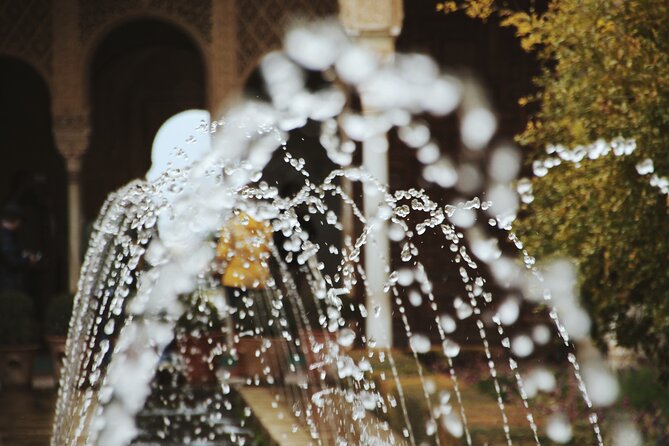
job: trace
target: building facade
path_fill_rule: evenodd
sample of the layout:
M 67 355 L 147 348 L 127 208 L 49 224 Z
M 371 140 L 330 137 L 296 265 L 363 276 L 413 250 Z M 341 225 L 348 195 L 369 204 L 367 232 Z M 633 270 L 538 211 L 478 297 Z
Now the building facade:
M 80 244 L 85 223 L 92 219 L 104 196 L 122 183 L 146 171 L 151 143 L 144 135 L 126 135 L 134 129 L 122 126 L 130 122 L 151 128 L 154 135 L 161 122 L 176 112 L 189 108 L 204 108 L 215 114 L 230 94 L 237 90 L 263 53 L 280 46 L 280 38 L 288 21 L 294 16 L 313 17 L 337 14 L 336 0 L 107 0 L 0 0 L 0 58 L 4 65 L 28 65 L 22 68 L 37 79 L 24 90 L 43 88 L 47 97 L 30 103 L 34 108 L 47 106 L 53 142 L 34 143 L 40 146 L 23 158 L 10 147 L 19 146 L 30 152 L 24 132 L 13 141 L 5 141 L 4 153 L 6 178 L 19 169 L 28 170 L 36 164 L 35 158 L 52 158 L 52 148 L 63 157 L 64 167 L 53 158 L 45 169 L 48 177 L 61 176 L 56 172 L 64 168 L 66 184 L 69 289 L 75 289 L 82 248 Z M 148 108 L 143 114 L 117 119 L 119 115 L 131 113 L 138 108 Z M 7 114 L 16 113 L 15 104 L 3 99 Z M 163 88 L 153 85 L 175 75 L 183 82 L 164 82 Z M 128 140 L 142 146 L 141 154 L 127 148 Z M 59 198 L 52 207 L 61 208 L 65 201 Z M 114 139 L 119 140 L 122 151 L 109 142 Z M 164 99 L 165 92 L 183 96 Z M 173 54 L 184 56 L 170 64 Z M 122 168 L 131 175 L 117 175 Z M 6 181 L 3 188 L 11 189 L 10 181 Z M 134 60 L 123 56 L 134 52 Z M 112 116 L 103 109 L 113 107 Z M 5 79 L 6 86 L 17 79 Z M 31 130 L 44 133 L 44 128 Z M 122 96 L 131 96 L 125 103 Z M 140 158 L 133 167 L 133 158 Z M 143 79 L 136 74 L 147 73 Z
M 350 35 L 376 50 L 390 55 L 394 50 L 427 52 L 444 67 L 474 75 L 486 86 L 500 121 L 499 138 L 510 138 L 522 128 L 525 118 L 517 100 L 532 91 L 531 76 L 536 70 L 535 60 L 521 50 L 511 30 L 500 28 L 493 18 L 484 24 L 460 14 L 443 15 L 430 0 L 0 0 L 0 146 L 3 162 L 0 167 L 0 200 L 15 193 L 15 173 L 38 169 L 43 175 L 42 194 L 50 197 L 41 207 L 52 252 L 50 291 L 75 290 L 87 225 L 94 219 L 105 195 L 134 178 L 142 177 L 150 165 L 151 142 L 160 125 L 172 115 L 190 108 L 205 108 L 217 116 L 221 106 L 245 84 L 264 53 L 279 47 L 285 27 L 297 17 L 310 18 L 338 15 Z M 419 164 L 408 151 L 394 148 L 392 139 L 387 164 L 387 179 L 392 187 L 431 187 L 418 177 Z M 447 122 L 432 124 L 436 138 L 451 141 L 454 128 Z M 435 284 L 447 293 L 448 274 L 443 273 L 444 283 Z M 432 258 L 439 259 L 439 243 L 424 248 L 436 250 Z

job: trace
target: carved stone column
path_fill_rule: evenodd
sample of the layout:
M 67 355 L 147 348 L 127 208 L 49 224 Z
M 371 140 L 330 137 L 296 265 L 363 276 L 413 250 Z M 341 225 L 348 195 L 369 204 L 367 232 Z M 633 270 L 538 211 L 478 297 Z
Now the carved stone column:
M 80 176 L 82 160 L 89 143 L 90 128 L 87 116 L 79 115 L 75 116 L 56 116 L 54 120 L 54 134 L 58 149 L 65 159 L 68 179 L 68 285 L 71 292 L 76 291 L 81 264 L 82 216 L 80 193 Z
M 228 96 L 240 86 L 240 78 L 238 74 L 237 45 L 237 38 L 238 14 L 235 0 L 217 0 L 212 3 L 212 37 L 209 54 L 208 73 L 208 108 L 212 116 L 212 120 L 220 119 L 221 107 Z
M 389 293 L 384 291 L 384 286 L 387 282 L 390 269 L 390 248 L 387 223 L 377 220 L 369 235 L 365 251 L 364 262 L 368 283 L 369 292 L 366 302 L 367 310 L 369 315 L 366 319 L 366 335 L 368 339 L 375 339 L 377 348 L 392 348 L 392 302 Z M 403 18 L 403 0 L 339 0 L 340 18 L 348 34 L 362 45 L 386 58 L 393 57 L 395 46 L 395 39 L 401 29 Z M 363 143 L 363 166 L 382 183 L 388 184 L 388 152 L 380 152 Z M 365 193 L 363 197 L 364 214 L 370 220 L 376 215 L 382 202 L 383 197 L 378 194 Z M 363 100 L 363 113 L 373 114 L 374 110 L 365 105 Z
M 391 56 L 395 49 L 395 40 L 401 31 L 404 14 L 402 0 L 339 0 L 340 12 L 340 19 L 348 34 L 361 44 L 382 55 Z

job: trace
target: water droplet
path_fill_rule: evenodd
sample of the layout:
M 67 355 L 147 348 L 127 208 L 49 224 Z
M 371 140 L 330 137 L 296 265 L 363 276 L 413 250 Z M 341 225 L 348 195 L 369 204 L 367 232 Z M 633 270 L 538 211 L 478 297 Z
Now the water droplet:
M 420 334 L 414 334 L 410 339 L 410 346 L 413 351 L 420 354 L 429 352 L 431 348 L 431 344 L 430 340 L 427 336 Z

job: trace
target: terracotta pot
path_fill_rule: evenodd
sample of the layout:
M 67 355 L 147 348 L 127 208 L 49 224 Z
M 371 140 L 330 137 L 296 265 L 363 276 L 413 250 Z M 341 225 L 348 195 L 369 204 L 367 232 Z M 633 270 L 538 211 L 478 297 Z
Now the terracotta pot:
M 262 338 L 248 337 L 250 338 L 241 338 L 235 345 L 238 357 L 237 365 L 233 371 L 233 375 L 241 376 L 245 378 L 250 377 L 254 377 L 255 375 L 262 376 L 262 369 L 263 367 L 260 356 L 257 356 L 256 352 L 260 350 L 262 346 Z
M 305 361 L 308 366 L 317 363 L 322 362 L 327 352 L 328 340 L 330 337 L 335 336 L 321 330 L 312 330 L 313 344 L 308 332 L 305 330 L 299 330 L 299 335 L 303 353 L 305 357 Z
M 186 336 L 177 339 L 177 343 L 179 351 L 183 357 L 185 365 L 185 376 L 188 382 L 192 384 L 208 384 L 216 382 L 215 366 L 216 362 L 214 358 L 217 356 L 215 349 L 220 349 L 225 343 L 225 335 L 217 331 L 215 334 L 207 334 L 200 337 Z
M 233 369 L 232 374 L 243 378 L 253 378 L 257 377 L 265 381 L 268 375 L 272 377 L 275 382 L 284 380 L 284 371 L 282 367 L 282 362 L 287 363 L 288 359 L 284 348 L 281 343 L 286 341 L 281 338 L 277 338 L 243 337 L 237 342 L 236 347 L 238 358 L 237 366 Z M 263 342 L 267 341 L 266 348 L 262 352 Z M 269 374 L 266 373 L 266 367 L 269 367 Z
M 0 346 L 0 381 L 3 386 L 29 387 L 32 383 L 33 369 L 33 364 L 35 356 L 39 348 L 37 345 L 18 345 L 16 346 Z
M 45 337 L 49 348 L 55 378 L 57 383 L 60 383 L 61 371 L 65 354 L 65 349 L 67 337 L 66 336 L 50 335 Z
M 313 342 L 306 330 L 299 330 L 299 335 L 305 362 L 306 371 L 311 382 L 318 382 L 321 378 L 321 373 L 324 369 L 323 362 L 327 354 L 329 340 L 333 335 L 321 330 L 312 330 Z M 325 368 L 326 372 L 330 372 L 330 370 Z

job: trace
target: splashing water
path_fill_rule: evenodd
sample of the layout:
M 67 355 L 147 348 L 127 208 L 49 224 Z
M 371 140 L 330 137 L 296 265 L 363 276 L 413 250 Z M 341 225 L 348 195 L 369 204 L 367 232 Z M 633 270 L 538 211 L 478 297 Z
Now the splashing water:
M 135 181 L 109 196 L 99 215 L 82 271 L 67 343 L 67 357 L 61 381 L 52 444 L 90 444 L 112 446 L 135 444 L 257 444 L 256 432 L 279 419 L 298 440 L 293 444 L 344 445 L 441 444 L 445 433 L 473 444 L 467 401 L 458 372 L 462 348 L 456 335 L 472 326 L 494 388 L 504 442 L 514 444 L 508 405 L 501 391 L 500 376 L 508 369 L 534 444 L 545 442 L 531 404 L 534 394 L 555 389 L 555 378 L 547 368 L 522 371 L 537 344 L 546 343 L 551 332 L 545 325 L 534 328 L 533 335 L 507 333 L 518 319 L 522 303 L 549 303 L 551 317 L 564 343 L 586 338 L 587 330 L 571 316 L 584 314 L 574 293 L 573 269 L 562 263 L 540 272 L 513 232 L 506 235 L 522 255 L 524 269 L 498 246 L 501 241 L 489 228 L 509 232 L 520 201 L 512 185 L 520 169 L 520 155 L 514 147 L 491 145 L 497 122 L 478 88 L 469 81 L 441 72 L 431 59 L 418 54 L 399 54 L 389 62 L 350 42 L 337 25 L 327 21 L 295 28 L 286 35 L 284 50 L 267 54 L 259 64 L 271 102 L 243 101 L 228 111 L 224 119 L 200 127 L 214 136 L 214 150 L 190 166 L 170 169 L 154 182 Z M 397 350 L 381 348 L 358 327 L 391 309 L 359 303 L 351 296 L 371 294 L 370 279 L 361 259 L 378 248 L 378 228 L 385 227 L 402 264 L 388 273 L 384 291 L 392 297 L 425 405 L 424 424 L 416 424 L 408 400 Z M 424 180 L 455 193 L 449 204 L 441 204 L 419 189 L 392 191 L 353 161 L 361 143 L 367 151 L 388 152 L 388 132 L 416 154 Z M 312 182 L 308 163 L 287 150 L 290 132 L 311 122 L 320 123 L 320 144 L 338 167 L 320 183 Z M 610 385 L 589 393 L 607 372 L 585 363 L 583 371 L 571 349 L 567 356 L 587 408 L 611 403 Z M 452 286 L 461 296 L 451 300 L 440 297 L 435 289 L 442 277 L 432 274 L 422 249 L 428 236 L 444 245 L 438 262 L 454 264 L 460 280 Z M 632 143 L 622 140 L 573 151 L 555 147 L 556 156 L 533 167 L 538 177 L 562 161 L 578 162 L 613 151 L 632 152 Z M 443 152 L 420 116 L 457 116 L 463 149 L 457 154 Z M 263 180 L 263 169 L 278 150 L 287 169 L 302 176 L 301 189 L 287 196 Z M 423 369 L 422 356 L 432 352 L 435 339 L 448 370 L 449 390 L 438 391 Z M 572 436 L 571 420 L 558 412 L 542 423 L 550 441 L 567 442 Z M 366 196 L 378 197 L 376 213 L 362 213 L 350 186 L 358 183 Z M 340 236 L 336 244 L 316 241 L 309 232 L 309 226 L 321 226 Z M 307 87 L 307 73 L 317 71 L 328 81 L 314 92 Z M 407 315 L 412 308 L 421 308 L 424 324 L 413 327 Z M 588 417 L 598 445 L 604 444 L 595 412 Z M 531 184 L 518 182 L 520 200 L 531 200 Z M 647 162 L 638 168 L 642 176 L 653 171 Z M 499 343 L 503 362 L 493 354 L 493 343 Z M 391 414 L 399 414 L 400 424 L 390 425 Z M 353 215 L 355 225 L 343 221 L 343 214 Z M 329 267 L 322 259 L 336 258 Z

